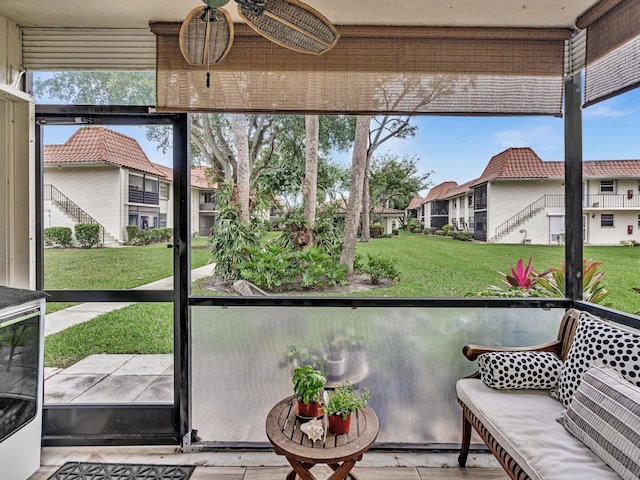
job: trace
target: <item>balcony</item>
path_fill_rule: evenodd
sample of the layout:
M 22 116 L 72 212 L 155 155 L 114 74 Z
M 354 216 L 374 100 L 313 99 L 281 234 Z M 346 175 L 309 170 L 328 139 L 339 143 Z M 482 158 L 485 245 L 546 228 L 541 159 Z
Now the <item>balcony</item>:
M 156 192 L 151 192 L 140 190 L 133 186 L 129 186 L 128 202 L 133 203 L 151 205 L 159 205 L 159 194 Z
M 614 209 L 627 210 L 640 210 L 640 193 L 631 191 L 630 193 L 620 194 L 592 194 L 584 195 L 583 204 L 583 208 L 585 211 L 598 210 L 610 210 Z
M 209 212 L 213 211 L 217 211 L 217 207 L 216 203 L 208 202 L 204 202 L 206 203 L 200 203 L 199 206 L 199 210 L 201 211 L 205 211 Z

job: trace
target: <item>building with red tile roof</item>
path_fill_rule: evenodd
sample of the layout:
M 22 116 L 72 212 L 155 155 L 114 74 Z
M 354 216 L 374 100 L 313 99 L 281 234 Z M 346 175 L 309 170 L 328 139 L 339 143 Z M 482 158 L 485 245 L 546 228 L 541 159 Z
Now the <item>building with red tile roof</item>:
M 472 231 L 476 240 L 505 243 L 518 243 L 557 244 L 564 240 L 564 162 L 544 161 L 529 147 L 507 149 L 492 157 L 480 177 L 460 185 L 455 182 L 443 182 L 430 190 L 417 216 L 425 225 L 440 228 L 445 222 L 457 228 Z M 595 244 L 616 245 L 625 240 L 640 241 L 640 160 L 583 161 L 583 213 L 585 243 Z
M 63 145 L 45 145 L 44 150 L 45 184 L 45 226 L 72 226 L 89 218 L 91 222 L 100 224 L 105 232 L 104 244 L 126 242 L 126 226 L 136 225 L 142 228 L 161 228 L 173 225 L 173 169 L 152 162 L 135 139 L 101 126 L 79 128 Z M 216 186 L 206 175 L 206 167 L 199 166 L 192 169 L 191 178 L 191 192 L 192 228 L 194 234 L 208 235 L 215 221 L 217 211 L 214 198 Z M 85 212 L 80 221 L 78 211 Z

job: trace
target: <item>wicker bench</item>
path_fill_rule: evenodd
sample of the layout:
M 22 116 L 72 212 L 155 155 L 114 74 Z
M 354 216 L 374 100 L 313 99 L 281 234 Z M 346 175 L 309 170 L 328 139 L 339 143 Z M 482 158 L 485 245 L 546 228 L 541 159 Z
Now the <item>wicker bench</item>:
M 562 402 L 550 397 L 548 390 L 500 390 L 487 387 L 477 372 L 471 376 L 459 380 L 456 386 L 458 399 L 463 411 L 462 446 L 458 461 L 461 467 L 465 466 L 469 450 L 473 427 L 512 479 L 551 479 L 555 480 L 574 479 L 578 480 L 589 479 L 607 480 L 621 478 L 601 458 L 557 421 L 566 409 Z M 569 353 L 579 322 L 580 311 L 571 308 L 563 317 L 556 340 L 545 344 L 530 347 L 516 348 L 470 345 L 464 346 L 463 353 L 468 360 L 476 360 L 479 355 L 490 352 L 535 351 L 552 352 L 565 362 Z

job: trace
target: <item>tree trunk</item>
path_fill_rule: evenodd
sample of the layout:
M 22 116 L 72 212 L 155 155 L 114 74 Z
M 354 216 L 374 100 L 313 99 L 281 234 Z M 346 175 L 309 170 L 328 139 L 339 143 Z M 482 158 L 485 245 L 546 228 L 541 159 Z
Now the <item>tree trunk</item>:
M 341 263 L 347 266 L 349 275 L 353 275 L 353 264 L 355 256 L 355 249 L 357 233 L 362 205 L 364 172 L 365 171 L 369 136 L 369 129 L 371 116 L 358 116 L 356 124 L 355 138 L 353 150 L 351 178 L 351 188 L 349 196 L 348 208 L 346 214 L 344 238 L 344 245 L 341 257 Z
M 315 243 L 314 230 L 316 213 L 317 195 L 318 157 L 319 133 L 319 119 L 318 115 L 305 115 L 305 121 L 306 143 L 306 164 L 305 177 L 302 182 L 304 213 L 307 220 L 307 233 L 309 240 L 306 248 L 313 246 Z
M 230 114 L 230 121 L 233 132 L 236 149 L 237 159 L 237 182 L 238 200 L 240 207 L 240 218 L 242 222 L 248 225 L 250 220 L 249 198 L 250 196 L 250 173 L 249 150 L 247 125 L 244 114 Z
M 368 150 L 364 172 L 363 185 L 363 198 L 362 211 L 361 242 L 371 242 L 369 226 L 371 222 L 370 219 L 370 212 L 371 208 L 370 199 L 369 176 L 370 168 L 370 159 L 369 148 Z

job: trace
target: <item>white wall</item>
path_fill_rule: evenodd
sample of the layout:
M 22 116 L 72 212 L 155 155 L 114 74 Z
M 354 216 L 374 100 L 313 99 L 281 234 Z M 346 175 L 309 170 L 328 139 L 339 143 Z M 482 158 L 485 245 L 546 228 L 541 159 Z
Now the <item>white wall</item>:
M 121 182 L 121 169 L 113 166 L 96 166 L 86 167 L 64 166 L 60 168 L 53 166 L 45 167 L 44 184 L 50 184 L 54 186 L 97 221 L 104 226 L 106 232 L 119 241 L 125 241 L 124 233 L 127 222 L 127 216 L 122 217 L 125 210 L 121 196 L 122 187 Z M 66 226 L 54 223 L 53 212 L 51 226 Z
M 513 181 L 509 180 L 489 182 L 488 191 L 487 236 L 488 240 L 495 240 L 495 229 L 500 225 L 546 194 L 564 194 L 564 188 L 562 180 L 535 179 L 537 180 L 523 180 Z M 543 243 L 548 243 L 548 225 L 547 228 L 547 237 Z
M 0 84 L 3 84 L 15 87 L 20 74 L 20 67 L 22 63 L 21 58 L 21 42 L 20 31 L 18 26 L 4 17 L 0 16 Z
M 587 238 L 585 243 L 596 245 L 617 245 L 624 240 L 634 240 L 640 243 L 640 232 L 639 219 L 640 211 L 626 211 L 619 210 L 615 211 L 598 211 L 587 214 Z M 609 213 L 614 215 L 614 227 L 601 227 L 601 213 Z M 630 224 L 633 230 L 632 234 L 627 234 L 627 228 Z
M 4 285 L 22 288 L 35 288 L 35 171 L 34 165 L 35 149 L 34 145 L 35 135 L 35 106 L 31 97 L 10 87 L 0 84 L 0 285 Z

